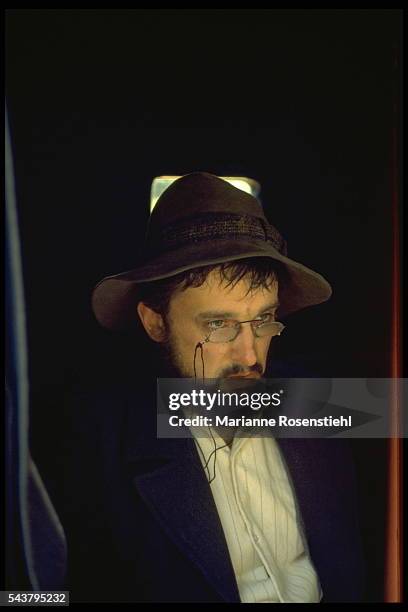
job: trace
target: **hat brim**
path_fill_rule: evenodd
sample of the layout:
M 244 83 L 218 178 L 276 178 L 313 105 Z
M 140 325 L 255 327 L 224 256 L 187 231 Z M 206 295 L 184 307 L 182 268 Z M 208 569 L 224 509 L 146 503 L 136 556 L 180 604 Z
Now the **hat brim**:
M 306 307 L 321 303 L 330 298 L 332 291 L 328 282 L 318 273 L 283 255 L 267 242 L 254 240 L 248 241 L 240 239 L 233 241 L 229 239 L 189 245 L 169 252 L 134 269 L 102 279 L 93 290 L 92 299 L 92 308 L 99 323 L 104 327 L 111 330 L 124 329 L 134 324 L 137 316 L 136 307 L 138 300 L 137 294 L 138 284 L 167 278 L 187 270 L 207 265 L 253 257 L 270 257 L 282 263 L 287 273 L 285 281 L 279 289 L 279 317 L 283 318 L 290 314 Z

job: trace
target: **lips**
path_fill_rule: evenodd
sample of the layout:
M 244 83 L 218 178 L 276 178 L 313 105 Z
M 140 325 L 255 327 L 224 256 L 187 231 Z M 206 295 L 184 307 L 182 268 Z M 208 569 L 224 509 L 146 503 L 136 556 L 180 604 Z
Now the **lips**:
M 256 372 L 250 372 L 250 373 L 243 375 L 244 374 L 232 375 L 227 378 L 260 378 L 260 374 Z

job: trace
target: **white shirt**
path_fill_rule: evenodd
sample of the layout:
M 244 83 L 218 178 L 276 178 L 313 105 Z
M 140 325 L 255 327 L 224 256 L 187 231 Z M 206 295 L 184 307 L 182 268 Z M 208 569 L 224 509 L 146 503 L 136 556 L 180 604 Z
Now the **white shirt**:
M 224 441 L 213 428 L 211 429 L 217 448 L 223 446 L 210 459 L 208 466 L 211 480 L 214 474 L 214 460 L 216 455 L 216 476 L 210 485 L 228 547 L 242 603 L 260 603 L 319 602 L 322 594 L 317 575 L 309 556 L 294 495 L 278 445 L 272 437 L 235 437 L 231 446 L 226 446 Z M 214 443 L 208 429 L 192 430 L 206 460 L 197 447 L 203 466 L 214 449 Z

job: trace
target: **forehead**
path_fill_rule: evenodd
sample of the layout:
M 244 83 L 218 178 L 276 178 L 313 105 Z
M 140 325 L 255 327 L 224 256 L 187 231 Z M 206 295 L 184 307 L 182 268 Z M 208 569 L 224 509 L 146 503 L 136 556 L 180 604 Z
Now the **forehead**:
M 213 270 L 209 274 L 204 284 L 199 287 L 190 287 L 175 294 L 172 298 L 170 304 L 170 312 L 171 316 L 186 315 L 198 316 L 202 312 L 210 311 L 224 312 L 241 319 L 258 315 L 261 310 L 278 302 L 278 282 L 274 281 L 268 288 L 260 287 L 249 291 L 249 280 L 245 277 L 232 286 L 227 286 L 227 281 L 221 279 L 218 270 Z

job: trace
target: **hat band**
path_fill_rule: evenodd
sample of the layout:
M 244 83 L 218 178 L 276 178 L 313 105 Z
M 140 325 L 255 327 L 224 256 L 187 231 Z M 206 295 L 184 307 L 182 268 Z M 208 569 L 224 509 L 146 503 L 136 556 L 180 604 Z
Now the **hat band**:
M 147 250 L 152 254 L 170 250 L 194 243 L 213 240 L 245 238 L 252 240 L 265 241 L 269 243 L 282 254 L 286 256 L 286 242 L 277 230 L 271 225 L 261 218 L 248 215 L 241 215 L 230 213 L 206 213 L 182 221 L 174 225 L 167 226 L 153 236 L 148 236 L 147 243 Z

